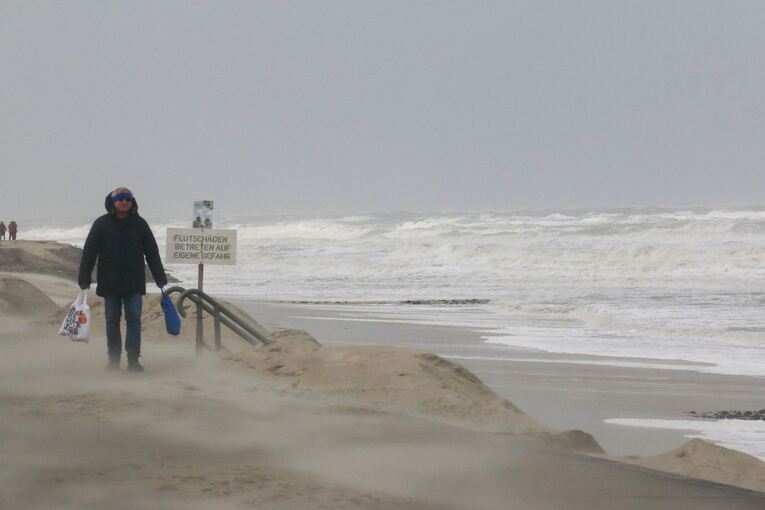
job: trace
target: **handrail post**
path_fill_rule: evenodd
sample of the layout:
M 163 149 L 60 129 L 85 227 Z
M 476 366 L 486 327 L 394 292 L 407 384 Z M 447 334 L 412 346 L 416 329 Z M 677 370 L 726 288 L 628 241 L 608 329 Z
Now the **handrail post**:
M 203 320 L 203 307 L 201 302 L 197 302 L 196 341 L 196 353 L 198 354 L 202 352 L 204 343 Z M 198 266 L 198 289 L 203 292 L 204 270 L 204 264 L 200 263 Z M 200 247 L 201 249 L 201 242 Z
M 196 330 L 196 353 L 198 354 L 202 352 L 204 343 L 203 328 L 203 310 L 202 303 L 198 301 L 197 305 Z
M 215 350 L 220 351 L 222 346 L 221 341 L 221 311 L 219 307 L 215 307 L 215 314 L 214 328 L 215 340 Z

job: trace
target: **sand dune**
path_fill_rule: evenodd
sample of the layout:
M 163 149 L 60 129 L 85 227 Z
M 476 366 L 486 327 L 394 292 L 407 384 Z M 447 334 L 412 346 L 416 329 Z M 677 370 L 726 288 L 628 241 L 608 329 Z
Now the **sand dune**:
M 366 403 L 393 409 L 413 412 L 457 422 L 468 421 L 494 431 L 511 432 L 538 432 L 545 428 L 484 385 L 471 373 L 460 366 L 432 354 L 419 353 L 400 347 L 371 347 L 361 346 L 325 348 L 305 332 L 286 331 L 274 333 L 275 345 L 252 349 L 224 358 L 287 380 L 291 387 L 310 392 L 319 392 L 351 397 Z
M 374 407 L 396 412 L 403 412 L 456 425 L 492 432 L 534 435 L 549 442 L 572 450 L 599 453 L 604 453 L 592 436 L 581 431 L 571 431 L 561 434 L 539 423 L 485 385 L 473 374 L 461 366 L 433 354 L 416 352 L 402 347 L 372 347 L 366 346 L 324 347 L 306 332 L 294 330 L 271 333 L 276 342 L 272 345 L 248 349 L 238 354 L 228 355 L 225 359 L 282 379 L 295 391 L 326 394 L 348 398 Z
M 6 272 L 52 274 L 76 281 L 82 250 L 73 246 L 50 241 L 26 241 L 21 240 L 12 242 L 0 242 L 0 271 Z
M 30 241 L 18 240 L 11 242 L 0 242 L 0 272 L 27 273 L 53 275 L 76 281 L 82 253 L 81 249 L 74 246 L 53 241 Z M 146 274 L 147 281 L 154 281 L 152 276 L 148 270 Z M 177 282 L 169 273 L 167 277 L 169 282 Z
M 765 493 L 765 462 L 744 453 L 729 449 L 698 439 L 693 439 L 676 449 L 659 455 L 635 459 L 631 461 L 640 466 L 690 477 L 718 482 L 741 487 Z
M 35 286 L 23 279 L 5 275 L 0 275 L 0 314 L 12 316 L 28 316 L 53 319 L 60 316 L 61 308 L 49 297 Z

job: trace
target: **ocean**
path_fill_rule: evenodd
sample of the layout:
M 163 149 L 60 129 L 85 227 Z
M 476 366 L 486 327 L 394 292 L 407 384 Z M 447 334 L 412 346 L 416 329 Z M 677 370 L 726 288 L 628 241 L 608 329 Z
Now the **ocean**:
M 519 347 L 586 356 L 594 364 L 628 363 L 656 367 L 765 377 L 765 207 L 734 208 L 640 208 L 632 209 L 488 212 L 450 212 L 299 216 L 251 216 L 216 218 L 216 227 L 238 229 L 237 266 L 207 266 L 204 289 L 211 294 L 257 301 L 274 301 L 342 307 L 373 317 L 417 323 L 464 326 L 481 332 L 486 350 L 476 349 L 476 357 L 502 357 L 498 346 Z M 22 233 L 24 239 L 52 239 L 81 246 L 90 225 L 29 225 Z M 741 434 L 750 434 L 760 446 L 749 450 L 765 458 L 765 423 L 738 428 L 733 442 L 729 432 L 714 434 L 719 428 L 704 426 L 704 437 L 727 445 L 740 444 Z M 163 255 L 166 227 L 189 227 L 188 221 L 147 217 L 153 228 Z M 188 287 L 196 285 L 196 266 L 175 264 L 166 267 Z

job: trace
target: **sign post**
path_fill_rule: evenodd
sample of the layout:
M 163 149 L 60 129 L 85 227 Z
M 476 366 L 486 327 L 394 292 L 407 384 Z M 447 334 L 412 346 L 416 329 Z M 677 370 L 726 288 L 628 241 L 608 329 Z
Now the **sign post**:
M 212 217 L 213 218 L 214 201 L 209 200 L 194 201 L 193 212 L 193 218 L 192 226 L 195 228 L 202 228 L 213 229 Z M 201 302 L 197 304 L 197 353 L 201 352 L 203 341 L 203 327 L 202 316 L 203 310 Z M 204 270 L 204 263 L 200 261 L 198 265 L 198 283 L 197 288 L 203 292 Z
M 166 239 L 166 263 L 198 264 L 198 289 L 203 292 L 204 264 L 221 265 L 236 265 L 237 231 L 233 229 L 183 228 L 168 228 Z M 201 352 L 204 344 L 203 335 L 202 306 L 201 302 L 197 304 L 196 337 L 196 349 L 197 353 Z

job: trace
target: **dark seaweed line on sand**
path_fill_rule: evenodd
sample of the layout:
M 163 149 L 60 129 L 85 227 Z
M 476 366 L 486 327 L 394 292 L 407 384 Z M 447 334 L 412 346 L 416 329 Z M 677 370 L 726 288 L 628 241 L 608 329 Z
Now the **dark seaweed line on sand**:
M 413 306 L 430 305 L 451 306 L 478 305 L 487 304 L 492 301 L 488 299 L 471 298 L 469 299 L 415 299 L 395 300 L 373 301 L 357 301 L 341 300 L 337 301 L 327 300 L 288 300 L 276 301 L 277 303 L 284 304 L 317 305 L 409 305 Z

